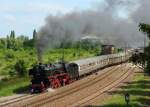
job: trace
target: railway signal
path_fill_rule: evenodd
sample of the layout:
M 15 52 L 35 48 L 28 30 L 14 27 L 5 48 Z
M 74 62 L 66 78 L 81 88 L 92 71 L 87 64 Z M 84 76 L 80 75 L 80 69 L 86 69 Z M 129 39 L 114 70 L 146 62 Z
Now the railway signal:
M 125 96 L 125 100 L 127 105 L 129 105 L 130 100 L 130 96 L 129 93 L 126 93 Z

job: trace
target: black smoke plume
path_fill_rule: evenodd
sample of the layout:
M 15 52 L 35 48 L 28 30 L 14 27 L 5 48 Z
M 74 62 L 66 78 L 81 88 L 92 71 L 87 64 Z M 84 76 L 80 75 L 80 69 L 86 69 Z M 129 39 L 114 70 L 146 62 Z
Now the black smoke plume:
M 138 26 L 140 22 L 150 24 L 150 0 L 105 0 L 102 4 L 95 3 L 96 5 L 95 7 L 87 10 L 81 11 L 75 11 L 65 14 L 50 15 L 46 18 L 45 23 L 45 25 L 40 29 L 38 33 L 37 44 L 37 49 L 39 53 L 38 56 L 40 57 L 45 50 L 50 49 L 56 46 L 60 46 L 61 42 L 71 41 L 75 41 L 80 39 L 81 38 L 83 34 L 93 34 L 97 36 L 101 39 L 105 39 L 109 40 L 110 44 L 114 44 L 118 46 L 118 47 L 122 47 L 126 45 L 134 47 L 143 46 L 143 42 L 144 38 L 143 34 L 140 32 Z

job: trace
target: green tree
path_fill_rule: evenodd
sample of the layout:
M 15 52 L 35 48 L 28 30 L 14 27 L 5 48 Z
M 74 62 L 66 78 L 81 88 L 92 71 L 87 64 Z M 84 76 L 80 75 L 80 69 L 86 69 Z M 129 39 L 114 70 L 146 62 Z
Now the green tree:
M 0 41 L 0 48 L 4 49 L 8 47 L 5 46 L 7 46 L 7 42 L 5 38 L 1 38 Z
M 11 45 L 10 40 L 10 38 L 7 34 L 6 43 L 7 41 L 7 49 L 10 49 Z
M 31 47 L 35 47 L 37 37 L 37 33 L 35 29 L 34 29 L 33 33 L 33 37 L 31 41 L 33 46 Z
M 32 39 L 30 39 L 27 37 L 23 35 L 19 36 L 16 38 L 15 35 L 15 31 L 11 31 L 11 32 L 10 36 L 7 35 L 6 41 L 6 45 L 7 49 L 19 50 L 17 49 L 19 49 L 31 47 L 31 49 L 34 45 L 34 41 L 36 41 Z M 34 38 L 35 39 L 36 33 L 36 32 L 35 30 L 33 35 L 35 36 L 33 36 Z
M 6 40 L 7 42 L 7 48 L 10 49 L 15 49 L 15 31 L 11 31 L 11 33 L 9 37 L 8 35 Z
M 15 39 L 15 32 L 16 31 L 12 30 L 10 36 L 11 39 Z
M 140 58 L 144 60 L 144 64 L 145 68 L 144 66 L 146 72 L 149 74 L 150 74 L 150 41 L 149 44 L 146 48 L 145 46 L 144 53 L 143 57 L 145 58 Z M 144 34 L 148 36 L 149 40 L 150 38 L 150 25 L 142 23 L 140 23 L 139 26 L 140 29 L 138 29 L 144 33 Z M 139 61 L 142 62 L 142 61 L 143 60 Z
M 34 28 L 33 34 L 33 38 L 31 39 L 36 40 L 37 34 L 36 30 Z
M 36 37 L 37 39 L 37 33 L 35 29 L 33 32 L 33 38 L 31 39 L 27 38 L 25 39 L 23 45 L 24 43 L 24 48 L 31 48 L 35 47 Z
M 25 46 L 29 44 L 25 44 L 25 41 L 29 41 L 28 37 L 27 37 L 23 35 L 22 35 L 18 37 L 17 37 L 15 42 L 15 46 L 17 49 L 21 49 L 27 47 Z

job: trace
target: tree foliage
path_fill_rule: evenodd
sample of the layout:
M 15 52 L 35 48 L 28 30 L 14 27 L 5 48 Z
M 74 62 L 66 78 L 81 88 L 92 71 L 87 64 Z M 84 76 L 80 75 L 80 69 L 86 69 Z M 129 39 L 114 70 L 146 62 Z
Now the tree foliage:
M 26 75 L 27 74 L 27 70 L 26 65 L 24 60 L 21 59 L 17 61 L 14 67 L 16 72 L 18 75 L 19 76 L 21 77 Z
M 9 75 L 13 76 L 14 75 L 23 76 L 25 75 L 27 71 L 26 69 L 28 65 L 26 65 L 24 60 L 19 60 L 21 55 L 20 54 L 22 53 L 22 57 L 24 57 L 23 55 L 25 55 L 24 52 L 27 52 L 35 49 L 35 44 L 37 33 L 35 29 L 33 32 L 32 38 L 30 38 L 24 35 L 16 35 L 15 31 L 13 30 L 12 30 L 9 35 L 8 35 L 4 38 L 0 38 L 0 47 L 1 55 L 0 53 L 2 60 L 5 60 L 6 62 L 3 61 L 3 63 L 7 63 L 3 65 L 10 65 L 7 70 L 7 66 L 6 69 L 3 69 L 3 67 L 1 67 L 3 71 L 2 72 L 6 70 L 7 71 L 9 71 Z M 31 54 L 33 54 L 32 52 Z M 11 66 L 13 67 L 10 67 Z
M 142 66 L 143 69 L 145 66 L 145 54 L 140 52 L 136 52 L 138 53 L 133 53 L 132 57 L 130 57 L 130 61 L 132 61 L 136 66 L 138 64 Z
M 150 74 L 150 41 L 148 45 L 148 46 L 144 48 L 144 55 L 143 58 L 144 56 L 143 60 L 144 58 L 145 71 Z M 140 29 L 138 29 L 148 36 L 149 40 L 150 38 L 150 25 L 142 23 L 140 23 L 139 26 Z M 140 63 L 142 61 L 141 59 Z
M 19 36 L 16 36 L 15 31 L 12 30 L 9 36 L 8 34 L 6 38 L 0 38 L 0 49 L 5 49 L 3 48 L 7 49 L 11 49 L 16 50 L 30 48 L 34 48 L 37 34 L 36 30 L 33 31 L 33 38 L 29 39 L 29 37 L 23 35 Z
M 13 59 L 15 57 L 13 51 L 14 50 L 9 49 L 9 50 L 5 52 L 5 58 L 6 60 Z
M 143 32 L 145 34 L 150 38 L 150 25 L 148 24 L 140 23 L 139 26 L 140 29 L 139 30 Z
M 0 41 L 0 47 L 1 49 L 5 49 L 7 45 L 6 39 L 5 38 L 1 38 Z

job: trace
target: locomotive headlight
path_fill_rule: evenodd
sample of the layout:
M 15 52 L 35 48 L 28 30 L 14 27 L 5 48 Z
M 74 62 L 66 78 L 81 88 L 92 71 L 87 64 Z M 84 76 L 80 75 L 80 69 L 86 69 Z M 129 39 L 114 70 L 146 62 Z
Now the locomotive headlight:
M 33 87 L 30 91 L 32 94 L 34 91 Z

